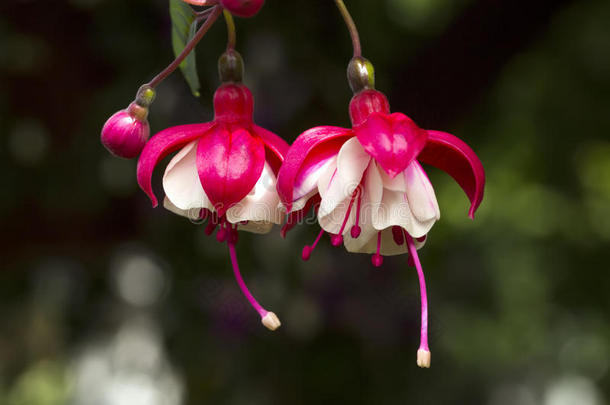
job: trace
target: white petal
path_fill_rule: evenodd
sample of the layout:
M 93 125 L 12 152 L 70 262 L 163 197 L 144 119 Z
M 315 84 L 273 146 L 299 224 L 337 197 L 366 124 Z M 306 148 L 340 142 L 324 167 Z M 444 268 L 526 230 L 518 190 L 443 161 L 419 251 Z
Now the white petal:
M 318 189 L 322 198 L 319 213 L 320 216 L 325 216 L 332 212 L 338 205 L 351 196 L 362 180 L 363 174 L 372 158 L 363 148 L 356 137 L 354 137 L 345 142 L 338 153 L 336 170 L 327 183 L 325 176 L 328 172 L 324 173 L 320 178 L 318 185 Z
M 351 224 L 349 230 L 346 226 L 346 232 L 344 232 L 344 240 L 349 251 L 359 251 L 368 241 L 374 234 L 376 238 L 377 230 L 373 228 L 372 219 L 372 214 L 373 208 L 378 206 L 382 196 L 383 190 L 381 178 L 375 162 L 371 161 L 365 172 L 361 197 L 360 208 L 360 214 L 358 220 L 358 224 L 361 229 L 361 235 L 355 239 L 351 238 L 349 231 L 351 231 Z M 358 205 L 356 200 L 353 207 L 353 219 L 350 215 L 350 223 L 355 224 L 355 215 Z
M 418 220 L 424 222 L 434 219 L 436 220 L 440 219 L 440 212 L 433 187 L 423 169 L 418 162 L 414 161 L 404 170 L 404 176 L 407 184 L 406 193 L 411 211 Z
M 327 171 L 330 166 L 336 167 L 337 155 L 334 155 L 320 161 L 315 165 L 308 168 L 307 173 L 303 173 L 304 177 L 303 182 L 294 188 L 292 196 L 298 200 L 305 196 L 317 191 L 317 187 L 320 177 Z
M 291 206 L 291 210 L 290 212 L 298 211 L 302 209 L 306 204 L 310 198 L 314 197 L 318 192 L 316 188 L 301 198 L 293 202 Z M 284 211 L 286 211 L 285 207 L 284 206 Z
M 268 163 L 265 162 L 264 168 L 257 182 L 249 194 L 243 199 L 229 209 L 226 214 L 228 222 L 235 223 L 246 221 L 265 222 L 280 224 L 283 219 L 283 213 L 279 206 L 279 197 L 276 190 L 276 177 Z
M 392 179 L 381 167 L 378 167 L 379 173 L 381 177 L 383 183 L 383 187 L 390 190 L 395 191 L 400 191 L 405 192 L 406 188 L 405 177 L 401 174 L 399 174 Z
M 339 234 L 341 231 L 342 226 L 343 228 L 343 233 L 349 232 L 352 226 L 355 222 L 357 201 L 355 197 L 354 201 L 350 209 L 351 196 L 342 202 L 338 204 L 332 212 L 324 216 L 318 216 L 318 221 L 321 227 L 327 232 L 333 234 Z M 350 210 L 350 214 L 344 226 L 343 225 L 348 209 Z
M 173 205 L 179 209 L 187 211 L 194 208 L 205 208 L 212 209 L 213 207 L 202 187 L 200 182 L 196 165 L 196 149 L 197 141 L 193 141 L 187 145 L 178 153 L 174 156 L 166 168 L 163 180 L 163 187 L 166 195 Z
M 374 230 L 373 232 L 365 233 L 364 232 L 356 239 L 348 238 L 344 238 L 344 245 L 349 252 L 359 253 L 374 254 L 377 252 L 378 231 Z M 391 228 L 389 228 L 382 231 L 381 245 L 380 254 L 384 256 L 388 256 L 404 254 L 408 252 L 406 242 L 401 245 L 397 245 L 394 240 Z M 357 245 L 358 240 L 362 238 L 362 240 Z
M 176 214 L 187 218 L 191 220 L 195 221 L 199 219 L 201 208 L 192 208 L 188 210 L 183 210 L 177 207 L 165 196 L 163 203 L 164 208 Z

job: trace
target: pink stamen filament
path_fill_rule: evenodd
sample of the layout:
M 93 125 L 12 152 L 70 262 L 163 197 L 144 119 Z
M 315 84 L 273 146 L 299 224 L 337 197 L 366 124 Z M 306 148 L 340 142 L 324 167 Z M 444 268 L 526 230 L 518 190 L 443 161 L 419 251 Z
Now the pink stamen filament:
M 350 216 L 354 201 L 356 193 L 359 192 L 357 188 L 352 194 L 343 222 L 338 234 L 332 236 L 331 241 L 332 245 L 334 246 L 338 246 L 342 243 L 343 239 L 342 235 L 344 231 L 348 220 Z
M 377 248 L 376 253 L 372 256 L 371 261 L 372 259 L 372 264 L 376 267 L 380 267 L 383 263 L 383 256 L 380 255 L 381 244 L 382 232 L 378 230 L 377 241 Z
M 250 292 L 247 287 L 241 275 L 238 264 L 235 247 L 235 244 L 228 242 L 229 252 L 235 277 L 238 284 L 242 292 L 246 298 L 252 306 L 259 314 L 263 318 L 267 315 L 268 311 L 263 308 L 257 301 Z
M 224 242 L 227 240 L 229 231 L 229 226 L 228 222 L 224 221 L 220 224 L 220 228 L 217 233 L 216 237 L 219 243 L 220 242 Z
M 354 239 L 358 238 L 361 233 L 361 229 L 359 225 L 360 214 L 361 206 L 361 194 L 360 189 L 358 189 L 357 200 L 357 207 L 355 223 L 352 227 L 350 233 L 351 231 L 351 235 Z
M 218 219 L 216 213 L 211 213 L 213 214 L 209 216 L 209 220 L 204 231 L 204 233 L 209 236 L 213 233 L 216 228 L 218 224 Z
M 310 258 L 311 254 L 320 240 L 322 236 L 325 232 L 324 229 L 321 229 L 318 235 L 315 240 L 311 246 L 309 245 L 304 246 L 302 253 L 302 259 L 306 261 Z
M 409 234 L 405 232 L 405 237 L 411 257 L 417 270 L 420 286 L 421 308 L 421 326 L 420 349 L 424 350 L 429 352 L 428 341 L 428 310 L 426 286 L 423 270 L 421 265 L 413 239 Z

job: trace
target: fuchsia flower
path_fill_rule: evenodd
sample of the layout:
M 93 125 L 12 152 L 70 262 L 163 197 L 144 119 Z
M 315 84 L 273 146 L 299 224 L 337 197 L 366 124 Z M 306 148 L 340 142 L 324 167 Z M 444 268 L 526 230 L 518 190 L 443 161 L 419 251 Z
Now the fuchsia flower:
M 240 17 L 251 17 L 257 14 L 264 4 L 264 0 L 182 0 L 187 3 L 199 6 L 208 6 L 215 5 L 219 3 L 233 14 Z
M 420 163 L 426 163 L 444 170 L 456 180 L 466 193 L 471 202 L 469 215 L 472 219 L 482 199 L 485 179 L 482 164 L 473 151 L 463 141 L 448 133 L 421 129 L 408 117 L 401 113 L 390 113 L 389 103 L 384 95 L 372 88 L 372 78 L 367 77 L 353 86 L 355 94 L 350 104 L 351 129 L 327 126 L 313 128 L 300 135 L 289 149 L 278 177 L 278 191 L 282 202 L 289 212 L 297 213 L 313 201 L 320 200 L 317 210 L 317 217 L 322 230 L 312 245 L 304 247 L 302 255 L 306 261 L 324 233 L 330 233 L 332 245 L 337 246 L 343 242 L 348 252 L 373 253 L 372 261 L 375 266 L 381 266 L 384 256 L 408 253 L 419 273 L 422 306 L 421 344 L 418 353 L 418 366 L 430 367 L 430 355 L 427 339 L 427 298 L 422 268 L 416 250 L 424 244 L 427 233 L 440 216 L 434 190 Z
M 192 219 L 208 219 L 206 233 L 211 234 L 218 226 L 217 239 L 222 242 L 227 242 L 236 279 L 245 296 L 260 315 L 264 325 L 272 331 L 281 325 L 275 314 L 264 309 L 251 294 L 245 284 L 239 270 L 235 250 L 239 230 L 261 233 L 269 232 L 273 224 L 279 224 L 283 221 L 282 212 L 278 209 L 279 199 L 276 190 L 276 177 L 288 147 L 287 143 L 276 135 L 254 124 L 252 119 L 253 101 L 250 90 L 241 83 L 223 80 L 214 97 L 215 118 L 212 122 L 177 126 L 163 130 L 150 139 L 143 151 L 138 162 L 137 175 L 139 185 L 150 198 L 155 207 L 158 203 L 151 186 L 151 178 L 154 168 L 163 157 L 179 149 L 166 168 L 162 183 L 165 193 L 164 206 L 170 211 Z

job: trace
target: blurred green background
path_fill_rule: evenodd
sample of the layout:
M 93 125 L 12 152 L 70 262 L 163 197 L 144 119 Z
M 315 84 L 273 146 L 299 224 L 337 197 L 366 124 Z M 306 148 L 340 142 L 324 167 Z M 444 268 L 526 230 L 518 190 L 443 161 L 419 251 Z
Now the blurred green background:
M 233 279 L 226 249 L 197 226 L 160 208 L 153 210 L 135 182 L 135 162 L 112 158 L 98 142 L 104 120 L 131 101 L 138 87 L 172 60 L 167 1 L 138 0 L 1 1 L 0 10 L 0 405 L 378 404 L 601 405 L 610 400 L 610 275 L 610 3 L 606 0 L 557 1 L 421 0 L 347 1 L 360 30 L 365 55 L 376 65 L 377 88 L 387 93 L 394 111 L 403 111 L 422 126 L 452 132 L 470 144 L 483 160 L 488 179 L 485 198 L 474 223 L 467 218 L 467 199 L 449 176 L 430 168 L 442 214 L 421 254 L 429 288 L 432 368 L 424 371 L 415 365 L 419 325 L 419 293 L 416 274 L 403 257 L 386 258 L 383 268 L 372 268 L 369 255 L 352 255 L 323 241 L 309 262 L 300 261 L 300 247 L 314 239 L 318 226 L 300 225 L 282 241 L 277 230 L 265 236 L 241 235 L 238 253 L 245 279 L 261 302 L 280 316 L 284 326 L 270 334 L 243 299 Z M 238 47 L 246 62 L 246 82 L 255 93 L 255 120 L 290 141 L 307 128 L 321 124 L 348 125 L 347 105 L 350 95 L 344 71 L 351 54 L 349 38 L 332 1 L 270 1 L 254 20 L 237 19 Z M 210 120 L 211 97 L 217 84 L 216 61 L 225 46 L 225 27 L 219 21 L 199 45 L 197 55 L 202 85 L 201 99 L 193 98 L 180 73 L 161 84 L 150 118 L 153 132 L 178 124 Z M 154 187 L 160 192 L 160 169 Z

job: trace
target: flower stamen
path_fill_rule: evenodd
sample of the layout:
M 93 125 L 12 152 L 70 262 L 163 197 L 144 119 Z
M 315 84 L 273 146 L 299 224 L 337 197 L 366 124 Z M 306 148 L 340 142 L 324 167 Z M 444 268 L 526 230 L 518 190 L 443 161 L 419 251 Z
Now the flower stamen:
M 246 298 L 261 317 L 261 320 L 264 326 L 271 330 L 275 330 L 282 325 L 275 313 L 268 311 L 261 306 L 249 291 L 241 275 L 239 268 L 236 254 L 235 245 L 229 241 L 228 245 L 229 247 L 229 252 L 235 277 L 238 284 L 242 292 Z
M 410 235 L 405 232 L 404 234 L 410 254 L 417 270 L 419 280 L 420 288 L 421 312 L 421 327 L 420 346 L 417 353 L 417 363 L 420 368 L 429 368 L 431 361 L 431 355 L 428 344 L 428 313 L 427 298 L 426 285 L 422 267 L 418 256 L 414 241 Z
M 336 247 L 340 245 L 343 241 L 343 236 L 342 236 L 351 213 L 356 194 L 359 191 L 357 187 L 352 194 L 341 228 L 337 234 L 331 236 L 331 244 Z
M 383 257 L 380 253 L 381 245 L 382 232 L 378 230 L 377 241 L 377 248 L 376 252 L 371 258 L 372 264 L 376 267 L 380 267 L 383 263 Z
M 322 228 L 312 245 L 307 245 L 303 247 L 302 254 L 302 259 L 305 261 L 309 260 L 311 254 L 315 248 L 322 236 L 325 232 Z
M 217 233 L 216 236 L 217 241 L 222 243 L 226 241 L 228 237 L 229 232 L 228 228 L 229 226 L 228 221 L 227 223 L 224 219 L 221 223 L 220 228 Z
M 361 198 L 362 192 L 361 194 L 360 186 L 357 190 L 357 207 L 355 223 L 352 227 L 350 232 L 351 236 L 351 237 L 355 239 L 359 237 L 361 233 L 361 228 L 359 225 L 360 216 L 361 204 Z

